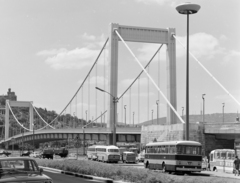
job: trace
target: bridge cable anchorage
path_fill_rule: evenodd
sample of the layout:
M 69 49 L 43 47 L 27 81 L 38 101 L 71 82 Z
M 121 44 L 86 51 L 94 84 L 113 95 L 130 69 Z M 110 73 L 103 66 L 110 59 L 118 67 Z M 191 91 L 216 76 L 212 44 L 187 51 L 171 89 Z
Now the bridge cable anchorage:
M 212 78 L 216 83 L 217 81 L 217 84 L 231 97 L 240 107 L 240 102 L 236 99 L 235 98 L 220 82 L 205 68 L 207 67 L 204 67 L 202 63 L 189 51 L 189 53 L 195 60 L 207 73 L 207 75 L 208 73 L 211 78 L 212 76 Z M 186 51 L 186 48 L 174 34 L 173 36 L 184 48 Z
M 94 63 L 88 73 L 84 80 L 80 86 L 71 99 L 68 103 L 60 113 L 60 114 L 59 114 L 55 117 L 56 118 L 52 120 L 49 124 L 49 125 L 53 123 L 60 115 L 62 115 L 62 114 L 66 109 L 75 97 L 79 91 L 82 87 L 86 80 L 90 74 L 99 58 L 107 43 L 109 39 L 108 37 L 104 44 Z
M 136 57 L 134 54 L 123 39 L 120 35 L 116 29 L 114 30 L 115 32 L 126 47 L 135 59 L 135 60 L 144 71 L 151 81 L 156 88 L 160 93 L 170 107 L 174 112 L 179 119 L 182 123 L 186 123 L 183 120 L 172 105 L 171 104 L 163 93 L 157 85 L 152 78 L 148 73 L 145 68 L 144 68 L 140 62 Z
M 143 69 L 135 79 L 123 93 L 118 99 L 121 99 L 123 96 L 129 89 L 136 81 L 139 77 L 140 79 L 141 74 L 145 71 Z M 149 61 L 144 68 L 146 69 L 155 57 L 156 55 L 162 47 L 164 45 L 162 44 L 157 50 Z
M 55 128 L 45 121 L 41 116 L 33 105 L 31 102 L 31 104 L 32 106 L 35 111 L 40 118 L 40 119 L 47 125 L 37 130 L 33 130 L 36 131 L 38 131 L 43 129 L 47 127 L 48 126 L 52 128 L 52 129 L 56 129 Z M 56 118 L 52 121 L 52 122 L 56 120 Z

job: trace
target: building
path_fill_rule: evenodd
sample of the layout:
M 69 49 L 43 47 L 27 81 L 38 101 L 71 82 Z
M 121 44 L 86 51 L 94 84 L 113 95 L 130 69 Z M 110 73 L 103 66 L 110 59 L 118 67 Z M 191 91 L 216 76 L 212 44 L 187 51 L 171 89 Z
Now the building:
M 6 100 L 15 101 L 17 101 L 17 95 L 16 97 L 15 92 L 13 92 L 12 93 L 11 88 L 9 88 L 7 94 L 8 95 L 0 95 L 0 114 L 5 114 L 5 104 Z

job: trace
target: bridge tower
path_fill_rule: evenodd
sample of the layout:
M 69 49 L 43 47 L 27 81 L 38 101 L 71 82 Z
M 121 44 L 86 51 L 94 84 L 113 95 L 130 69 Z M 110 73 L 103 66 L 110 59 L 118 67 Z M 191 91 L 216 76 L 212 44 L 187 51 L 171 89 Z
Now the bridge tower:
M 112 96 L 117 97 L 118 81 L 118 42 L 120 40 L 115 32 L 116 29 L 118 32 L 125 41 L 138 42 L 149 43 L 162 44 L 166 44 L 167 48 L 166 56 L 167 64 L 166 71 L 167 69 L 167 96 L 172 106 L 176 109 L 177 105 L 176 84 L 176 44 L 173 34 L 175 35 L 175 29 L 173 28 L 162 29 L 158 28 L 152 28 L 140 27 L 121 25 L 114 23 L 110 24 L 110 35 L 109 54 L 110 73 L 109 71 L 110 76 L 109 80 L 110 88 L 110 92 Z M 114 112 L 118 111 L 116 106 L 115 108 L 112 97 L 110 95 L 109 106 L 109 114 L 107 126 L 109 128 L 113 131 Z M 177 122 L 175 114 L 169 106 L 167 106 L 167 124 L 176 124 Z
M 12 101 L 6 100 L 5 111 L 5 140 L 9 138 L 9 106 L 14 107 L 27 107 L 29 108 L 29 112 L 30 130 L 33 130 L 33 109 L 32 102 L 22 101 Z

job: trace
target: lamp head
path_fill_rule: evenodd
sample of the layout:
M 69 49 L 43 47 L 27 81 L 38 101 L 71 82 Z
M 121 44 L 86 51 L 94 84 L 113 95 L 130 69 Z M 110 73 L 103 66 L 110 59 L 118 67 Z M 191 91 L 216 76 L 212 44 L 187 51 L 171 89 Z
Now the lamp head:
M 181 14 L 195 14 L 199 11 L 200 7 L 201 6 L 197 4 L 193 4 L 189 2 L 188 2 L 181 4 L 176 7 L 176 10 Z

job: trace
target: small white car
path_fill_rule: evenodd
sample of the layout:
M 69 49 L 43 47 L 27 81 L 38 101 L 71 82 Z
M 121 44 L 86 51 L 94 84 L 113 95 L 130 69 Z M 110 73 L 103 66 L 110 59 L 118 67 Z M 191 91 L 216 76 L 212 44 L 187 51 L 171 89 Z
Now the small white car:
M 29 156 L 33 158 L 40 158 L 41 154 L 40 156 L 40 153 L 36 152 L 32 152 Z

